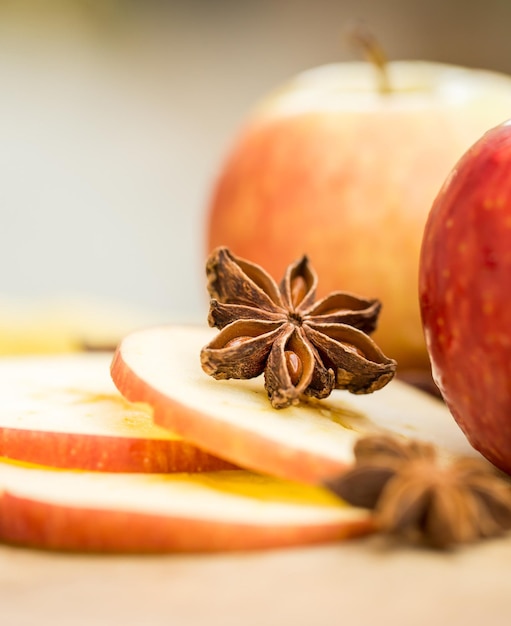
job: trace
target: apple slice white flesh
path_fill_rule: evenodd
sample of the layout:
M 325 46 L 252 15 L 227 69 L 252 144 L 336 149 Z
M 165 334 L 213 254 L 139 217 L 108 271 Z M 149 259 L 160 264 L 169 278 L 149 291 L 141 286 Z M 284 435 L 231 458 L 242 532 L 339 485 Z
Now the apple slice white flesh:
M 230 464 L 205 452 L 154 424 L 151 409 L 147 405 L 130 403 L 123 398 L 113 384 L 109 374 L 111 353 L 50 356 L 6 357 L 0 360 L 0 456 L 57 467 L 109 471 L 152 472 L 213 470 L 229 468 Z
M 108 552 L 149 552 L 242 550 L 322 543 L 363 535 L 374 530 L 370 514 L 364 510 L 348 506 L 323 489 L 280 480 L 239 470 L 188 475 L 178 474 L 130 474 L 72 471 L 26 466 L 14 462 L 0 461 L 0 539 L 6 542 L 42 548 Z
M 261 379 L 215 381 L 203 372 L 200 365 L 200 351 L 216 332 L 204 327 L 168 326 L 141 330 L 127 336 L 120 344 L 114 356 L 111 369 L 113 380 L 122 394 L 129 400 L 146 402 L 153 407 L 155 422 L 202 448 L 249 469 L 304 482 L 317 483 L 341 473 L 353 463 L 353 445 L 360 436 L 382 432 L 393 433 L 432 442 L 438 446 L 441 454 L 454 455 L 476 455 L 443 403 L 398 381 L 393 381 L 381 390 L 369 395 L 354 395 L 344 391 L 334 391 L 330 397 L 321 401 L 306 401 L 299 405 L 280 410 L 272 409 Z

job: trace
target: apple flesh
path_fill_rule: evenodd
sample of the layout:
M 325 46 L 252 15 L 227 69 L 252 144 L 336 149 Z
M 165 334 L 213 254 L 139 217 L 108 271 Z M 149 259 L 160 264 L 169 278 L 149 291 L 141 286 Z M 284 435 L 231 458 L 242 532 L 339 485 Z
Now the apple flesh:
M 367 511 L 348 506 L 321 488 L 314 488 L 238 471 L 191 475 L 171 474 L 115 474 L 58 470 L 0 462 L 0 541 L 40 548 L 105 552 L 150 552 L 244 550 L 322 543 L 364 535 L 374 530 L 370 515 Z
M 160 314 L 142 309 L 129 309 L 117 302 L 87 297 L 62 297 L 34 299 L 24 299 L 0 295 L 0 356 L 68 353 L 87 350 L 113 350 L 123 336 L 137 328 L 155 324 L 165 318 Z
M 206 240 L 207 252 L 223 244 L 236 254 L 261 265 L 279 280 L 289 262 L 307 253 L 319 276 L 319 296 L 341 289 L 380 299 L 384 305 L 375 339 L 385 354 L 397 360 L 399 371 L 430 368 L 423 337 L 417 294 L 420 243 L 428 211 L 444 179 L 459 157 L 483 132 L 508 118 L 511 107 L 511 78 L 499 74 L 425 62 L 398 62 L 387 65 L 392 93 L 378 94 L 374 68 L 364 63 L 343 63 L 316 68 L 301 74 L 266 99 L 249 115 L 220 171 L 209 206 Z
M 353 464 L 353 443 L 362 435 L 385 432 L 427 440 L 439 446 L 440 453 L 469 455 L 475 454 L 441 402 L 398 381 L 393 381 L 374 394 L 354 395 L 337 389 L 325 400 L 304 400 L 301 404 L 278 411 L 272 408 L 265 391 L 262 378 L 247 380 L 214 380 L 202 371 L 199 357 L 201 348 L 210 341 L 215 331 L 205 327 L 167 326 L 140 330 L 125 337 L 115 353 L 111 368 L 112 378 L 120 392 L 130 401 L 144 402 L 152 406 L 155 423 L 177 434 L 198 447 L 248 469 L 305 483 L 320 483 L 338 475 Z
M 1 399 L 0 406 L 0 456 L 23 461 L 57 467 L 116 472 L 144 472 L 199 471 L 228 469 L 232 465 L 199 449 L 153 423 L 151 409 L 146 405 L 129 403 L 117 391 L 109 375 L 111 353 L 49 356 L 5 357 L 0 362 Z
M 420 303 L 425 334 L 435 380 L 450 410 L 474 447 L 502 470 L 511 473 L 511 156 L 511 123 L 505 123 L 489 131 L 467 151 L 451 173 L 433 204 L 425 230 L 420 262 Z

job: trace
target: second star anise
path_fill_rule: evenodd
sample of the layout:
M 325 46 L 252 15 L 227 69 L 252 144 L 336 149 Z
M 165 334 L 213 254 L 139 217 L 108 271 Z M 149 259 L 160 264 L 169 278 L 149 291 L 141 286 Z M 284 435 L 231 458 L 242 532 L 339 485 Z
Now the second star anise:
M 302 395 L 325 399 L 335 388 L 357 393 L 370 393 L 382 387 L 393 378 L 397 362 L 385 356 L 368 334 L 375 329 L 381 305 L 376 299 L 364 299 L 352 294 L 338 291 L 316 302 L 317 277 L 305 256 L 288 267 L 280 286 L 259 266 L 234 256 L 226 247 L 214 249 L 207 263 L 208 288 L 211 298 L 208 323 L 222 331 L 200 352 L 203 371 L 217 379 L 246 379 L 255 377 L 264 372 L 266 389 L 273 407 L 282 408 L 298 403 Z
M 474 542 L 481 539 L 500 535 L 511 529 L 511 488 L 508 480 L 483 458 L 459 457 L 447 461 L 439 456 L 432 444 L 386 435 L 372 435 L 358 440 L 354 447 L 355 462 L 352 469 L 327 482 L 326 486 L 345 501 L 355 506 L 374 509 L 375 525 L 380 531 L 389 535 L 443 549 Z

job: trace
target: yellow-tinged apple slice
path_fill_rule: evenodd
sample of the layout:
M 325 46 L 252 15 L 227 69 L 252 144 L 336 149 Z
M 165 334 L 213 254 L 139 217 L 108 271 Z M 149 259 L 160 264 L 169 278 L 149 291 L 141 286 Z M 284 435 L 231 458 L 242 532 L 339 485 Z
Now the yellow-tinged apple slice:
M 200 350 L 217 331 L 202 327 L 168 326 L 141 330 L 127 336 L 118 347 L 111 366 L 112 378 L 120 391 L 128 400 L 146 402 L 153 407 L 155 422 L 202 448 L 249 469 L 313 484 L 339 474 L 353 462 L 353 445 L 359 436 L 381 432 L 394 433 L 432 442 L 438 446 L 440 454 L 455 455 L 477 455 L 457 426 L 443 403 L 398 381 L 393 381 L 381 390 L 369 395 L 354 395 L 344 391 L 334 391 L 329 398 L 319 401 L 310 400 L 282 410 L 273 409 L 265 392 L 262 378 L 247 380 L 214 380 L 203 372 L 200 365 Z
M 178 474 L 128 474 L 73 471 L 28 466 L 0 460 L 0 539 L 7 542 L 42 548 L 115 552 L 211 551 L 282 547 L 327 542 L 367 534 L 373 530 L 373 523 L 367 511 L 346 505 L 323 489 L 236 470 L 188 475 Z
M 151 409 L 147 405 L 130 403 L 121 396 L 113 384 L 109 374 L 112 353 L 21 357 L 6 357 L 0 360 L 0 455 L 14 459 L 57 467 L 109 471 L 142 472 L 191 471 L 228 469 L 230 464 L 205 452 L 154 424 Z
M 114 300 L 91 297 L 67 296 L 23 299 L 9 296 L 0 292 L 0 355 L 5 356 L 37 354 L 53 354 L 75 352 L 86 349 L 97 350 L 114 348 L 123 336 L 135 329 L 152 324 L 165 318 L 164 314 L 139 308 L 126 307 L 125 303 L 121 303 Z

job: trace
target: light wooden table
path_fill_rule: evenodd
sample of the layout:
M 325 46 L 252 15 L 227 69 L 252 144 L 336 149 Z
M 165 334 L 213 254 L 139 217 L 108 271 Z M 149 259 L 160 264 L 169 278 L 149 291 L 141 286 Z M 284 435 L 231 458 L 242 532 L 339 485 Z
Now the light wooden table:
M 4 546 L 0 547 L 0 623 L 6 626 L 77 626 L 94 625 L 251 626 L 265 625 L 316 626 L 339 624 L 355 626 L 377 623 L 408 626 L 436 625 L 501 626 L 511 623 L 511 538 L 494 540 L 447 554 L 424 550 L 387 546 L 377 536 L 368 539 L 320 547 L 237 554 L 120 557 L 56 554 Z

